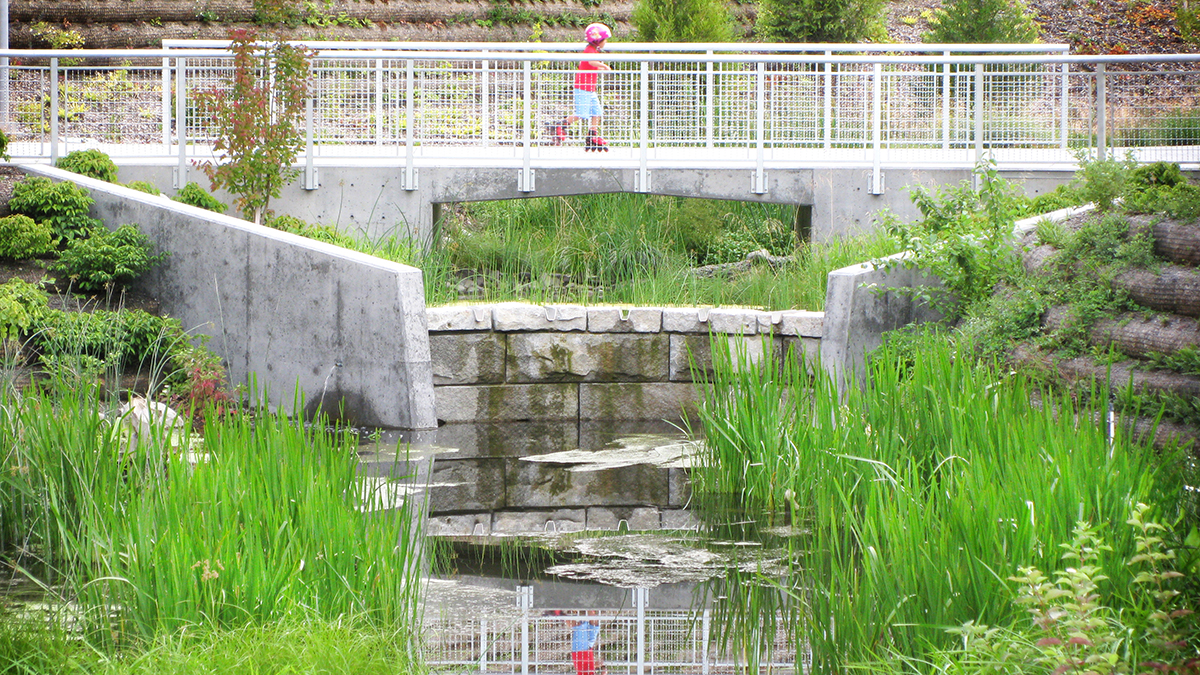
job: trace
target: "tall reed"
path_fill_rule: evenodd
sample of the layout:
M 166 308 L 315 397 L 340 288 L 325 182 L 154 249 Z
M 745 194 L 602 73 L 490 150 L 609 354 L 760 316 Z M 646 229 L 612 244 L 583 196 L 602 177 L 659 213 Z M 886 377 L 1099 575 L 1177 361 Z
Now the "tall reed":
M 1040 390 L 1025 378 L 988 365 L 976 365 L 968 346 L 955 347 L 931 338 L 916 363 L 903 363 L 885 352 L 874 358 L 868 388 L 851 388 L 841 399 L 828 377 L 798 360 L 747 365 L 733 355 L 717 356 L 701 412 L 707 446 L 704 465 L 694 478 L 699 493 L 725 495 L 757 518 L 784 508 L 798 531 L 793 583 L 787 584 L 799 644 L 810 645 L 816 672 L 839 672 L 848 665 L 896 653 L 917 659 L 948 640 L 945 629 L 968 621 L 1005 622 L 1014 616 L 1005 581 L 1022 564 L 1048 570 L 1062 568 L 1057 543 L 1070 540 L 1075 522 L 1123 523 L 1134 502 L 1175 503 L 1181 486 L 1157 467 L 1171 458 L 1156 457 L 1119 435 L 1111 447 L 1103 429 L 1089 420 L 1096 411 Z M 1105 534 L 1117 561 L 1134 547 L 1126 527 Z M 1108 584 L 1117 589 L 1132 582 L 1128 569 L 1111 563 Z M 1040 408 L 1030 405 L 1035 396 L 1045 402 Z
M 179 436 L 158 424 L 137 442 L 109 417 L 96 394 L 86 389 L 0 398 L 0 441 L 6 449 L 2 473 L 5 552 L 46 583 L 61 583 L 80 607 L 87 626 L 101 642 L 168 634 L 186 626 L 230 627 L 263 622 L 301 613 L 328 619 L 350 614 L 392 626 L 415 627 L 417 580 L 422 551 L 413 518 L 421 505 L 390 506 L 392 484 L 359 480 L 353 438 L 304 421 L 265 412 L 253 418 L 208 416 L 203 439 L 189 453 L 176 446 Z

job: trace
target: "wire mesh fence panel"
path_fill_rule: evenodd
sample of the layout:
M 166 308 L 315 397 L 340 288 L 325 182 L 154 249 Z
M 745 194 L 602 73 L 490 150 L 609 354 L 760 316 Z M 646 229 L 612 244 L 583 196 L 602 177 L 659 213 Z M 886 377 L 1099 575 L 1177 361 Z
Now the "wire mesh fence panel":
M 142 145 L 161 143 L 163 118 L 162 99 L 162 68 L 149 69 L 144 67 L 114 68 L 71 67 L 60 69 L 59 102 L 60 136 L 67 141 L 68 150 L 73 143 Z
M 200 97 L 205 94 L 220 96 L 229 96 L 234 75 L 233 58 L 199 58 L 186 60 L 183 76 L 184 100 L 184 111 L 177 110 L 177 103 L 173 109 L 178 132 L 180 116 L 186 142 L 211 143 L 218 137 L 218 129 L 210 114 L 203 111 L 200 105 Z M 179 87 L 178 79 L 173 86 Z M 174 140 L 179 143 L 178 134 Z
M 10 145 L 9 154 L 35 152 L 41 154 L 49 141 L 51 109 L 50 90 L 50 72 L 48 68 L 31 66 L 11 66 L 9 89 L 9 112 L 11 120 L 8 130 Z
M 640 116 L 642 112 L 640 103 L 641 89 L 641 78 L 638 63 L 610 62 L 611 71 L 603 73 L 600 77 L 597 90 L 604 112 L 603 122 L 600 135 L 612 145 L 636 145 L 640 139 Z
M 943 146 L 942 99 L 944 93 L 939 73 L 926 68 L 910 67 L 884 70 L 881 74 L 881 145 L 895 149 L 934 148 Z
M 1148 161 L 1196 162 L 1200 155 L 1200 69 L 1172 72 L 1141 72 L 1119 71 L 1105 73 L 1108 88 L 1107 133 L 1110 146 L 1120 150 L 1132 150 Z
M 480 83 L 482 71 L 478 63 L 471 61 L 418 61 L 415 65 L 415 88 L 413 105 L 416 112 L 415 131 L 422 144 L 459 146 L 478 144 L 482 138 L 481 113 L 482 100 Z M 516 108 L 523 117 L 523 105 Z
M 693 146 L 706 144 L 705 122 L 707 113 L 707 97 L 708 85 L 702 64 L 666 64 L 655 64 L 649 75 L 650 139 L 658 146 L 680 145 Z
M 757 75 L 753 64 L 724 64 L 718 64 L 718 72 L 714 75 L 717 91 L 713 114 L 713 136 L 715 145 L 729 147 L 746 147 L 750 138 L 755 138 L 757 117 L 756 112 L 756 91 Z
M 831 144 L 835 147 L 865 147 L 871 141 L 872 74 L 869 66 L 838 64 L 831 78 L 831 87 L 832 115 L 830 133 Z
M 313 101 L 313 120 L 314 142 L 325 144 L 373 144 L 380 141 L 381 129 L 379 124 L 382 68 L 382 63 L 368 60 L 338 60 L 322 59 L 314 63 L 310 85 Z
M 702 619 L 699 614 L 671 612 L 647 612 L 647 650 L 652 656 L 650 672 L 667 674 L 680 673 L 703 673 L 707 653 Z
M 817 66 L 810 64 L 791 64 L 769 70 L 764 76 L 766 111 L 764 132 L 769 143 L 777 147 L 817 147 L 822 143 L 823 117 L 824 113 L 820 93 L 823 82 Z
M 549 62 L 541 64 L 535 72 L 534 85 L 535 114 L 534 135 L 542 144 L 556 145 L 576 140 L 580 137 L 580 129 L 586 127 L 587 121 L 568 122 L 569 118 L 575 114 L 574 93 L 575 65 L 568 62 Z

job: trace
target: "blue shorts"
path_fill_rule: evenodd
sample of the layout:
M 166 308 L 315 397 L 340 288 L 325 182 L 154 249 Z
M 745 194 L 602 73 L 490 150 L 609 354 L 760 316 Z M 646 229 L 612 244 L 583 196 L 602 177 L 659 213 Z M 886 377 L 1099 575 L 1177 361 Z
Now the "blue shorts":
M 574 89 L 574 116 L 586 119 L 599 117 L 603 117 L 603 110 L 596 92 L 578 89 Z

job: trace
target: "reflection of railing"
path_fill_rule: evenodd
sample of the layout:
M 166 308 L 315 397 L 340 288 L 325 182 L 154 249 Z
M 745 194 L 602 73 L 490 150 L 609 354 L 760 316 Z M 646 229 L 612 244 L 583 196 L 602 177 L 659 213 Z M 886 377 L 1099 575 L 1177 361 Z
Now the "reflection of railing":
M 464 673 L 574 673 L 571 652 L 571 630 L 575 621 L 590 620 L 599 626 L 598 659 L 610 675 L 644 675 L 648 673 L 685 673 L 701 675 L 745 672 L 747 655 L 736 649 L 726 649 L 716 637 L 710 611 L 669 611 L 645 609 L 645 590 L 634 591 L 634 609 L 566 610 L 533 609 L 519 606 L 510 611 L 484 616 L 477 612 L 467 616 L 443 616 L 427 608 L 423 631 L 424 658 L 434 671 Z M 787 673 L 797 672 L 795 661 L 797 651 L 789 635 L 781 631 L 775 636 L 774 649 L 758 659 L 761 672 Z
M 586 156 L 588 164 L 665 162 L 746 165 L 814 163 L 863 166 L 971 166 L 988 150 L 1009 165 L 1070 162 L 1073 148 L 1137 147 L 1147 159 L 1196 163 L 1200 144 L 1200 55 L 1068 56 L 1055 47 L 1019 46 L 1020 54 L 950 52 L 931 46 L 840 46 L 702 45 L 707 48 L 616 45 L 604 56 L 614 70 L 603 75 L 604 129 L 616 152 Z M 309 158 L 388 157 L 407 165 L 406 187 L 415 187 L 412 170 L 417 162 L 472 164 L 500 161 L 519 166 L 580 156 L 547 144 L 546 126 L 572 111 L 572 80 L 579 54 L 560 51 L 564 45 L 398 45 L 323 43 L 313 66 L 314 94 L 308 120 Z M 232 61 L 224 49 L 183 49 L 107 51 L 6 51 L 11 57 L 11 153 L 19 157 L 53 157 L 82 143 L 101 145 L 112 154 L 172 157 L 181 163 L 210 157 L 214 127 L 194 107 L 197 92 L 225 87 Z

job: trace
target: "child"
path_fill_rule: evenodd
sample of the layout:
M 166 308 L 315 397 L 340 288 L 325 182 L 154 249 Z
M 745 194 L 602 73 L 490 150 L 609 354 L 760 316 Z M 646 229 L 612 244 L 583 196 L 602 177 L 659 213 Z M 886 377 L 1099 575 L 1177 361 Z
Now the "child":
M 574 114 L 568 116 L 552 128 L 552 143 L 559 146 L 565 138 L 567 128 L 576 121 L 582 119 L 588 120 L 589 128 L 585 144 L 585 150 L 608 151 L 608 144 L 599 134 L 599 124 L 604 113 L 597 94 L 598 71 L 610 71 L 609 66 L 601 61 L 581 61 L 574 82 Z M 583 51 L 584 55 L 598 53 L 603 49 L 612 32 L 604 23 L 592 23 L 585 28 L 585 37 L 588 44 Z

